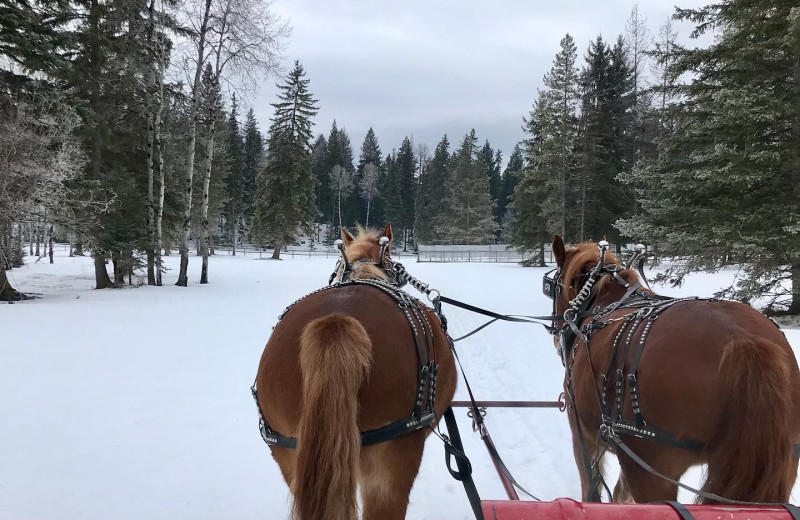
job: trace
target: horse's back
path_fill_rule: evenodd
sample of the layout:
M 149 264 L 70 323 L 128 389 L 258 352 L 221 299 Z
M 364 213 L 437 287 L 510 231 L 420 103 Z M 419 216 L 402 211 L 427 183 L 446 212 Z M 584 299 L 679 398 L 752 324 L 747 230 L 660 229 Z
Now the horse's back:
M 296 433 L 302 394 L 302 377 L 299 360 L 300 337 L 310 322 L 335 315 L 344 315 L 356 319 L 366 331 L 372 345 L 372 362 L 367 376 L 359 391 L 359 428 L 364 431 L 380 427 L 410 415 L 416 394 L 417 378 L 420 365 L 413 333 L 403 312 L 394 299 L 373 286 L 350 285 L 315 293 L 299 301 L 288 311 L 275 328 L 265 348 L 259 366 L 257 377 L 259 399 L 265 418 L 273 429 L 290 436 Z M 435 316 L 428 316 L 434 332 L 435 357 L 437 361 L 452 364 L 446 339 Z M 424 339 L 419 344 L 423 363 L 428 362 Z M 449 401 L 451 396 L 441 395 Z
M 800 402 L 800 371 L 791 348 L 781 330 L 765 316 L 748 305 L 730 301 L 690 300 L 678 303 L 666 310 L 653 322 L 641 352 L 637 373 L 641 409 L 645 420 L 679 437 L 709 441 L 726 419 L 726 407 L 721 405 L 734 398 L 730 377 L 722 377 L 721 370 L 730 370 L 733 365 L 722 363 L 726 356 L 741 356 L 744 351 L 752 363 L 768 364 L 776 359 L 785 365 L 789 393 L 795 402 Z M 596 382 L 605 371 L 612 349 L 613 339 L 624 325 L 621 320 L 597 332 L 590 342 Z M 627 332 L 623 335 L 612 362 L 610 396 L 613 402 L 613 371 L 624 365 L 624 373 L 628 374 L 640 347 L 641 324 L 630 338 L 630 345 L 626 350 Z M 585 409 L 594 411 L 597 402 L 593 391 L 584 393 Z M 626 391 L 623 416 L 632 417 L 630 397 Z M 800 413 L 793 420 L 800 434 Z M 630 311 L 620 310 L 610 318 L 618 317 Z M 621 357 L 627 349 L 627 356 L 623 365 Z

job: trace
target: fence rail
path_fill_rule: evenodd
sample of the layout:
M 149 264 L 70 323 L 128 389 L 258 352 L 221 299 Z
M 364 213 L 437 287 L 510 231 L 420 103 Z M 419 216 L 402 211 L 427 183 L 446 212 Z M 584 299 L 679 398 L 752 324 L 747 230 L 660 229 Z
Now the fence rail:
M 417 262 L 437 262 L 441 263 L 456 262 L 501 263 L 518 263 L 530 258 L 531 254 L 524 254 L 506 245 L 499 244 L 486 246 L 474 245 L 436 246 L 428 245 L 420 245 Z M 549 248 L 545 250 L 545 261 L 553 262 L 552 253 Z

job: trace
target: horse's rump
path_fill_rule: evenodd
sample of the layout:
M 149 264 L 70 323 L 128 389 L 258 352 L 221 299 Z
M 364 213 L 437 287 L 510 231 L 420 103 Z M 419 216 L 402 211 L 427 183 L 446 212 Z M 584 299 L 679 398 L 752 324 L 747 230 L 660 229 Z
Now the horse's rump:
M 372 345 L 372 362 L 369 372 L 359 391 L 359 405 L 366 413 L 359 414 L 358 421 L 361 432 L 384 426 L 409 415 L 414 402 L 419 366 L 412 333 L 403 313 L 393 299 L 376 288 L 364 285 L 351 285 L 314 293 L 296 303 L 285 315 L 275 328 L 261 357 L 257 379 L 259 402 L 266 420 L 274 430 L 293 437 L 297 432 L 297 411 L 301 404 L 299 391 L 302 386 L 302 377 L 299 367 L 299 347 L 303 328 L 311 321 L 333 315 L 347 316 L 357 321 L 365 330 Z M 438 362 L 447 361 L 446 352 L 447 340 L 440 328 L 436 316 L 431 315 Z

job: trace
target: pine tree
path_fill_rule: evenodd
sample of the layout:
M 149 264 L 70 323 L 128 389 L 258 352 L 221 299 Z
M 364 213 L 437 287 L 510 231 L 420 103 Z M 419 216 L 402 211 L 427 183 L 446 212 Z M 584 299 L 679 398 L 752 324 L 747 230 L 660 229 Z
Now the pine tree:
M 496 205 L 499 199 L 502 184 L 501 175 L 501 157 L 497 157 L 501 150 L 497 150 L 497 154 L 493 149 L 487 139 L 478 153 L 478 159 L 479 167 L 482 169 L 489 180 L 489 192 Z M 495 206 L 495 220 L 499 223 L 497 211 L 497 206 Z
M 631 74 L 621 37 L 612 50 L 599 36 L 590 46 L 586 55 L 586 64 L 581 74 L 582 90 L 582 104 L 578 150 L 576 157 L 578 163 L 576 185 L 579 191 L 577 195 L 577 213 L 579 217 L 575 232 L 578 241 L 593 239 L 599 240 L 604 234 L 613 242 L 619 242 L 619 235 L 613 225 L 616 220 L 630 213 L 633 205 L 630 190 L 618 181 L 618 177 L 632 170 L 632 145 L 631 136 L 633 132 L 632 105 L 632 85 Z
M 524 166 L 514 190 L 509 209 L 513 214 L 510 228 L 512 245 L 524 252 L 538 252 L 533 260 L 539 265 L 544 265 L 544 246 L 552 238 L 552 229 L 558 230 L 562 220 L 562 214 L 560 210 L 561 192 L 560 176 L 550 173 L 554 159 L 558 162 L 559 141 L 555 138 L 556 128 L 552 105 L 548 97 L 540 95 L 525 123 L 524 128 L 528 136 L 524 142 Z
M 362 144 L 358 164 L 356 180 L 359 187 L 358 196 L 359 207 L 363 209 L 364 213 L 360 213 L 358 220 L 364 222 L 367 226 L 369 223 L 370 210 L 373 210 L 373 200 L 377 195 L 378 184 L 381 176 L 381 161 L 382 157 L 380 148 L 375 134 L 372 128 L 370 127 Z M 376 222 L 373 214 L 372 222 Z
M 659 142 L 659 157 L 636 169 L 629 178 L 647 190 L 639 193 L 645 215 L 620 221 L 619 228 L 628 236 L 649 240 L 664 255 L 680 255 L 688 261 L 673 267 L 671 274 L 679 279 L 686 271 L 713 269 L 732 261 L 742 263 L 744 272 L 736 286 L 722 294 L 747 301 L 764 297 L 768 309 L 800 313 L 800 103 L 800 15 L 794 2 L 757 0 L 749 1 L 733 0 L 696 9 L 678 9 L 676 19 L 697 23 L 694 35 L 701 35 L 714 26 L 722 29 L 720 37 L 707 49 L 690 49 L 672 45 L 655 55 L 657 62 L 672 62 L 668 77 L 684 79 L 663 89 L 677 100 L 663 111 L 665 121 L 672 127 Z
M 274 248 L 273 259 L 279 259 L 281 246 L 296 242 L 300 231 L 311 234 L 311 225 L 317 213 L 315 202 L 311 155 L 312 123 L 311 119 L 318 113 L 317 102 L 308 90 L 309 79 L 305 79 L 305 72 L 299 62 L 295 61 L 294 67 L 283 84 L 279 84 L 278 101 L 272 105 L 275 109 L 268 137 L 269 156 L 266 167 L 259 176 L 256 207 L 251 234 L 252 240 L 262 245 L 271 244 Z
M 544 77 L 544 83 L 547 88 L 541 95 L 544 99 L 543 103 L 548 106 L 546 112 L 552 116 L 552 142 L 546 141 L 553 146 L 547 152 L 552 158 L 548 165 L 552 175 L 557 176 L 558 182 L 558 197 L 556 205 L 560 220 L 560 224 L 557 229 L 565 236 L 567 231 L 567 216 L 570 210 L 569 186 L 572 178 L 573 162 L 572 158 L 577 137 L 578 79 L 576 65 L 577 53 L 573 38 L 568 33 L 560 42 L 561 49 L 556 56 L 551 69 Z
M 434 243 L 435 239 L 434 222 L 440 211 L 444 194 L 443 186 L 445 186 L 448 175 L 450 159 L 448 135 L 444 135 L 437 145 L 430 163 L 424 174 L 419 181 L 419 193 L 417 199 L 414 230 L 417 243 L 428 244 Z
M 329 185 L 328 172 L 326 171 L 327 161 L 327 141 L 323 134 L 319 134 L 312 147 L 312 170 L 315 182 L 316 203 L 319 210 L 317 222 L 323 223 L 328 221 L 328 206 L 326 202 L 329 197 Z
M 232 246 L 232 255 L 235 256 L 238 236 L 239 224 L 242 215 L 243 197 L 244 145 L 238 119 L 238 107 L 235 94 L 231 98 L 231 107 L 227 123 L 227 130 L 225 142 L 226 155 L 228 160 L 228 171 L 226 191 L 225 196 L 227 200 L 225 214 L 226 221 L 229 228 L 230 238 Z
M 409 234 L 413 228 L 414 218 L 414 210 L 416 181 L 415 177 L 416 161 L 411 140 L 405 137 L 395 157 L 395 167 L 396 181 L 398 186 L 397 199 L 388 204 L 396 204 L 398 209 L 398 219 L 393 221 L 394 228 L 403 230 L 404 235 L 404 250 L 406 250 Z
M 541 91 L 523 127 L 527 135 L 521 157 L 525 165 L 515 190 L 511 207 L 515 217 L 511 226 L 511 243 L 521 251 L 539 251 L 539 262 L 543 261 L 543 248 L 555 232 L 567 238 L 574 233 L 577 198 L 575 186 L 576 153 L 578 145 L 578 126 L 579 80 L 576 64 L 577 53 L 573 38 L 568 34 L 560 41 L 561 48 L 554 60 L 552 68 L 544 77 L 545 90 Z
M 244 143 L 242 173 L 242 213 L 248 226 L 254 217 L 257 193 L 256 178 L 263 171 L 265 159 L 264 152 L 264 141 L 252 108 L 246 114 L 243 132 L 244 136 Z
M 489 193 L 489 180 L 478 164 L 477 156 L 478 150 L 476 132 L 472 130 L 465 137 L 461 145 L 452 158 L 446 185 L 442 211 L 435 220 L 435 231 L 440 242 L 455 244 L 483 244 L 492 242 L 492 237 L 496 227 L 493 217 L 494 204 Z
M 497 202 L 497 209 L 496 214 L 499 215 L 499 219 L 503 232 L 503 240 L 507 241 L 510 234 L 510 224 L 513 218 L 509 209 L 509 204 L 511 203 L 515 189 L 523 173 L 524 165 L 523 154 L 519 144 L 517 144 L 512 151 L 507 165 L 502 175 L 500 196 Z

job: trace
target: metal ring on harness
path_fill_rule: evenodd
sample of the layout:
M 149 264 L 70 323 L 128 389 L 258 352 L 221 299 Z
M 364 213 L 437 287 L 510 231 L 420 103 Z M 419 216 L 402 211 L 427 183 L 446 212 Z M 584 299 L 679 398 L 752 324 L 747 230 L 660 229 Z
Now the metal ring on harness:
M 427 297 L 429 301 L 433 303 L 436 300 L 441 296 L 439 291 L 435 289 L 432 289 L 427 293 Z M 435 297 L 432 293 L 436 293 Z

